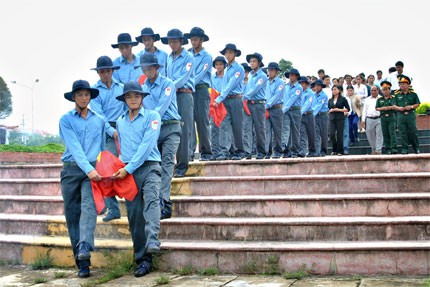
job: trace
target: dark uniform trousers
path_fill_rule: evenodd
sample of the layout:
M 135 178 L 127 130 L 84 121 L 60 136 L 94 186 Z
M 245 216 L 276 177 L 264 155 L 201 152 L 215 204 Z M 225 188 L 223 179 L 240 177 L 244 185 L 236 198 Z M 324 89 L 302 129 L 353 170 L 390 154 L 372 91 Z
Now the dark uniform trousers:
M 210 140 L 210 134 L 209 111 L 210 97 L 208 88 L 209 88 L 207 84 L 200 84 L 196 86 L 196 90 L 193 94 L 194 106 L 194 120 L 196 124 L 197 132 L 199 140 L 199 148 L 200 156 L 208 158 L 212 155 Z M 193 124 L 192 131 L 192 136 L 190 144 L 190 155 L 193 159 L 196 148 L 196 130 Z
M 233 140 L 235 149 L 234 153 L 240 156 L 242 156 L 244 152 L 243 137 L 243 110 L 244 110 L 242 98 L 238 97 L 236 98 L 226 98 L 223 102 L 225 107 L 227 111 L 227 115 L 221 123 L 219 137 L 220 135 L 220 155 L 227 157 L 229 156 L 231 145 L 232 147 L 232 137 L 228 134 L 232 132 L 233 136 Z
M 191 93 L 185 92 L 178 92 L 177 95 L 178 112 L 183 122 L 181 136 L 179 145 L 176 156 L 177 162 L 175 168 L 176 169 L 175 173 L 181 175 L 185 175 L 189 165 L 189 158 L 190 160 L 189 151 L 189 144 L 194 124 L 194 108 L 193 97 Z
M 265 156 L 267 152 L 266 151 L 266 142 L 265 119 L 265 101 L 256 101 L 248 100 L 247 102 L 251 115 L 253 123 L 255 129 L 256 139 L 257 153 L 261 156 Z
M 396 125 L 396 120 L 395 113 L 382 113 L 381 111 L 381 126 L 383 135 L 384 145 L 387 153 L 397 153 L 397 146 Z
M 118 202 L 115 196 L 111 197 L 104 198 L 105 204 L 108 209 L 108 213 L 113 215 L 115 217 L 120 217 L 120 211 Z M 118 157 L 118 152 L 116 144 L 114 138 L 108 135 L 106 135 L 106 149 L 111 152 L 111 153 L 117 157 Z M 115 127 L 111 122 L 111 126 Z
M 315 116 L 315 124 L 316 140 L 315 138 L 316 152 L 320 155 L 326 155 L 327 153 L 328 130 L 328 116 L 327 112 L 321 112 Z
M 306 147 L 308 147 L 309 155 L 315 156 L 316 151 L 315 144 L 315 119 L 312 111 L 308 111 L 303 114 L 301 119 L 300 138 L 300 150 L 299 154 L 303 156 L 306 155 Z
M 408 148 L 408 144 L 412 144 L 411 145 L 415 152 L 419 150 L 419 144 L 417 134 L 416 122 L 416 118 L 415 111 L 408 111 L 404 112 L 398 112 L 398 128 L 401 136 L 402 152 L 407 152 Z
M 270 148 L 272 141 L 272 129 L 273 131 L 273 143 L 274 141 L 273 150 L 273 154 L 279 157 L 282 153 L 282 140 L 283 118 L 282 105 L 268 109 L 269 114 L 269 118 L 266 119 L 266 150 L 268 155 L 272 155 Z

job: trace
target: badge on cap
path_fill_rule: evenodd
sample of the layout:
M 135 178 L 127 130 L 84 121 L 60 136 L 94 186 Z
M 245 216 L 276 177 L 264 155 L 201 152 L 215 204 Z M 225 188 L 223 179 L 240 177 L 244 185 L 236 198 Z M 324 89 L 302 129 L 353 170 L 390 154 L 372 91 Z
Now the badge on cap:
M 151 127 L 153 130 L 157 130 L 158 128 L 159 123 L 158 120 L 153 120 L 151 123 Z
M 166 96 L 170 96 L 171 94 L 171 90 L 172 92 L 171 87 L 167 87 L 165 90 L 165 94 Z
M 186 68 L 187 71 L 191 71 L 190 70 L 192 66 L 192 63 L 187 63 Z

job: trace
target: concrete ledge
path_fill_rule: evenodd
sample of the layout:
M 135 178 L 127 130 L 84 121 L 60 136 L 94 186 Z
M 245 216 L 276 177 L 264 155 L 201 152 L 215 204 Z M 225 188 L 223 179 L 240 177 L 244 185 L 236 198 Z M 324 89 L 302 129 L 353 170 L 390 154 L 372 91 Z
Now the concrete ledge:
M 62 153 L 41 153 L 21 152 L 0 152 L 0 163 L 4 164 L 9 163 L 60 163 L 61 159 Z

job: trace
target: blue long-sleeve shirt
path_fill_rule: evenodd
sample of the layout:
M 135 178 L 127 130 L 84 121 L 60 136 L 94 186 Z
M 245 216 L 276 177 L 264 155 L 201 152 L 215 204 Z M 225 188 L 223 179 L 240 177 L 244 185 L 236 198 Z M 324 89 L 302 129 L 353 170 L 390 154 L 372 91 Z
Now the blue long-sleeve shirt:
M 143 91 L 150 94 L 144 98 L 143 102 L 146 109 L 157 111 L 160 115 L 163 121 L 170 120 L 180 120 L 181 118 L 178 112 L 177 100 L 176 95 L 176 90 L 173 81 L 168 78 L 163 76 L 159 74 L 155 81 L 152 83 L 147 79 L 143 85 Z
M 190 48 L 188 51 L 194 56 L 194 60 L 193 64 L 194 70 L 194 79 L 195 85 L 202 84 L 206 84 L 210 87 L 212 86 L 211 81 L 212 59 L 212 57 L 204 48 L 196 54 L 195 53 L 193 48 Z
M 246 91 L 244 94 L 244 99 L 247 100 L 266 100 L 267 96 L 266 95 L 266 84 L 268 79 L 266 74 L 260 69 L 256 72 L 252 71 L 249 74 L 249 76 Z
M 138 80 L 143 73 L 141 69 L 139 68 L 135 69 L 134 66 L 139 66 L 140 62 L 139 58 L 133 55 L 133 60 L 130 64 L 122 55 L 114 60 L 113 63 L 114 66 L 120 66 L 120 69 L 116 70 L 114 70 L 112 77 L 114 79 L 118 82 L 124 84 L 130 81 L 138 81 Z
M 272 81 L 268 80 L 266 84 L 266 89 L 267 99 L 266 106 L 265 104 L 266 109 L 269 109 L 275 105 L 279 104 L 283 104 L 282 103 L 285 91 L 285 84 L 283 80 L 278 77 L 275 77 Z
M 328 112 L 329 108 L 328 107 L 328 97 L 322 90 L 318 93 L 315 93 L 315 100 L 312 106 L 312 108 L 314 116 L 321 112 Z
M 89 162 L 95 162 L 99 153 L 105 149 L 105 128 L 106 120 L 99 115 L 88 109 L 88 113 L 86 118 L 81 117 L 77 110 L 73 109 L 61 117 L 59 124 L 60 136 L 66 147 L 65 151 L 61 158 L 62 162 L 75 162 L 86 175 L 95 168 Z
M 219 76 L 216 71 L 215 73 L 213 73 L 211 78 L 212 82 L 212 88 L 213 88 L 220 93 L 222 89 L 223 76 Z
M 315 96 L 313 91 L 309 88 L 307 88 L 307 89 L 303 91 L 301 109 L 301 114 L 304 114 L 305 112 L 312 111 L 312 105 L 315 100 Z
M 193 64 L 194 60 L 192 55 L 187 51 L 183 47 L 181 52 L 175 59 L 173 52 L 168 56 L 167 61 L 167 77 L 171 79 L 174 83 L 176 89 L 183 88 L 188 88 L 195 92 L 194 85 L 194 71 Z
M 285 85 L 285 92 L 283 102 L 283 111 L 284 113 L 288 111 L 291 107 L 296 107 L 294 108 L 300 107 L 303 89 L 301 85 L 297 82 L 295 82 L 292 86 L 291 82 Z
M 221 94 L 215 100 L 215 102 L 219 103 L 225 100 L 228 95 L 234 94 L 234 95 L 243 93 L 243 88 L 242 83 L 244 79 L 245 74 L 243 66 L 235 61 L 230 65 L 228 65 L 224 71 L 224 74 Z
M 161 121 L 160 115 L 157 112 L 145 109 L 142 106 L 137 116 L 131 122 L 129 116 L 129 111 L 127 111 L 117 120 L 117 128 L 121 151 L 120 159 L 126 164 L 125 169 L 130 175 L 146 161 L 161 161 L 161 156 L 157 146 L 158 138 L 160 133 Z
M 159 74 L 164 75 L 162 76 L 167 76 L 167 68 L 166 70 L 167 65 L 167 61 L 168 55 L 166 52 L 155 47 L 156 50 L 155 51 L 153 54 L 157 57 L 158 63 L 163 66 L 162 67 L 160 66 L 159 70 Z M 151 53 L 144 50 L 141 50 L 136 56 L 139 60 L 140 62 L 140 56 L 147 53 Z

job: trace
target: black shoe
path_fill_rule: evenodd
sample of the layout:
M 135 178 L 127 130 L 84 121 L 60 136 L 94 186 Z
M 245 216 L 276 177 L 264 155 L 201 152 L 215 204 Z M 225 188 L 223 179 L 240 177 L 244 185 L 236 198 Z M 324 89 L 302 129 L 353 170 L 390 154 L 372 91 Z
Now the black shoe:
M 173 177 L 176 178 L 181 178 L 185 177 L 185 174 L 179 173 L 175 173 Z
M 246 153 L 244 157 L 246 157 L 244 158 L 248 160 L 252 159 L 252 154 L 250 154 Z
M 160 253 L 160 246 L 158 244 L 154 243 L 149 243 L 146 251 L 147 254 L 156 254 Z
M 416 155 L 417 154 L 420 154 L 420 151 L 418 149 L 414 151 Z
M 327 155 L 323 152 L 321 152 L 319 156 L 321 157 L 325 157 Z
M 80 278 L 86 278 L 90 277 L 90 271 L 89 267 L 86 267 L 79 269 L 77 276 Z
M 120 217 L 119 215 L 115 215 L 111 213 L 109 213 L 102 219 L 104 222 L 108 222 L 115 219 L 119 219 Z
M 149 273 L 151 272 L 151 270 L 152 264 L 148 262 L 144 261 L 145 262 L 142 262 L 134 272 L 134 276 L 136 277 L 140 277 L 144 276 Z
M 332 152 L 331 155 L 337 155 L 337 153 L 336 152 Z
M 297 154 L 293 154 L 292 153 L 291 158 L 297 158 L 298 157 Z
M 408 151 L 407 150 L 403 150 L 402 149 L 401 154 L 408 154 Z
M 90 253 L 91 247 L 87 242 L 82 242 L 80 243 L 79 252 L 77 258 L 79 260 L 89 260 L 91 257 Z
M 236 155 L 233 155 L 231 159 L 234 160 L 240 160 L 243 158 L 239 155 L 235 154 Z
M 265 155 L 261 154 L 258 154 L 256 157 L 257 160 L 260 160 L 265 158 Z
M 227 157 L 223 155 L 218 155 L 216 158 L 217 161 L 227 160 Z
M 297 156 L 301 158 L 307 157 L 306 156 L 306 155 L 301 153 L 300 152 Z
M 203 162 L 201 161 L 209 161 L 210 159 L 210 157 L 208 156 L 201 156 L 199 160 L 199 161 Z
M 212 161 L 216 161 L 217 159 L 217 155 L 213 155 L 211 156 L 210 156 L 209 160 Z
M 271 159 L 271 155 L 267 155 L 263 158 L 266 159 Z
M 171 218 L 172 214 L 172 203 L 171 201 L 167 201 L 162 198 L 160 198 L 160 212 L 161 210 L 160 220 L 164 219 Z

